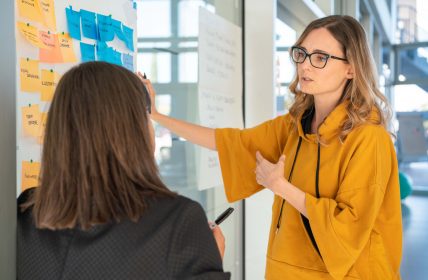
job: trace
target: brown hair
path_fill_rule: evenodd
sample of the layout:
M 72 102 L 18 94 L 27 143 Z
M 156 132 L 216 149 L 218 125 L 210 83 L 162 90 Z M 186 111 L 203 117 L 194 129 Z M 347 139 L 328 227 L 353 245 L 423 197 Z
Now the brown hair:
M 146 88 L 136 75 L 122 67 L 102 62 L 89 62 L 74 67 L 64 75 L 58 84 L 48 115 L 43 146 L 40 180 L 40 186 L 36 188 L 26 207 L 33 206 L 32 211 L 36 226 L 40 228 L 59 229 L 78 227 L 86 229 L 94 225 L 128 218 L 136 222 L 147 207 L 149 197 L 164 196 L 176 196 L 161 181 L 155 161 L 151 137 L 148 126 L 149 119 L 147 109 L 149 100 Z
M 386 98 L 378 89 L 377 80 L 378 78 L 372 55 L 369 47 L 364 29 L 357 20 L 349 16 L 334 15 L 318 19 L 310 23 L 306 28 L 295 44 L 299 46 L 312 30 L 322 28 L 326 28 L 341 45 L 344 53 L 348 61 L 352 66 L 355 74 L 353 79 L 349 80 L 345 88 L 340 102 L 349 101 L 346 108 L 348 117 L 341 125 L 339 133 L 339 138 L 342 142 L 350 132 L 355 128 L 365 123 L 369 122 L 375 124 L 381 125 L 388 130 L 389 123 L 391 116 L 391 109 Z M 314 106 L 314 100 L 313 96 L 306 94 L 298 89 L 298 79 L 297 74 L 289 87 L 291 92 L 295 95 L 295 100 L 289 111 L 295 126 L 304 112 Z M 371 115 L 374 110 L 379 117 L 374 119 Z

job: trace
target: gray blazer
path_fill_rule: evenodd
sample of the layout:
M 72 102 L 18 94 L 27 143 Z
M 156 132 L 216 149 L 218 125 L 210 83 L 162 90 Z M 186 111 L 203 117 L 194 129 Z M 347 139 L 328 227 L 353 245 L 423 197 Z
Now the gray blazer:
M 181 196 L 174 198 L 162 198 L 151 202 L 150 206 L 137 223 L 126 220 L 119 223 L 112 223 L 96 226 L 87 231 L 78 229 L 53 231 L 49 230 L 40 230 L 35 228 L 30 210 L 20 211 L 18 206 L 26 201 L 31 190 L 27 190 L 18 199 L 17 261 L 17 272 L 18 278 L 23 280 L 30 279 L 34 280 L 43 279 L 56 280 L 80 279 L 102 280 L 119 279 L 230 279 L 230 274 L 223 272 L 222 261 L 212 233 L 209 228 L 204 211 L 198 203 Z

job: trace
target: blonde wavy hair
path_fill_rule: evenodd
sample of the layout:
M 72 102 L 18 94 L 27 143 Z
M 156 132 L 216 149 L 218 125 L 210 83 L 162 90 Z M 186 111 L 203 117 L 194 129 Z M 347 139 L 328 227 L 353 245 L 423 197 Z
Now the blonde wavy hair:
M 354 73 L 354 78 L 348 81 L 344 89 L 341 99 L 338 103 L 349 101 L 346 107 L 348 117 L 342 123 L 338 133 L 339 139 L 343 142 L 347 135 L 354 129 L 366 123 L 370 123 L 384 126 L 388 131 L 391 114 L 391 109 L 386 97 L 379 91 L 377 83 L 378 77 L 371 52 L 369 48 L 365 31 L 358 21 L 349 16 L 335 15 L 330 16 L 318 19 L 310 23 L 294 45 L 299 46 L 312 30 L 322 28 L 326 28 L 341 45 L 346 58 L 353 67 Z M 289 88 L 295 99 L 289 111 L 296 128 L 303 113 L 314 106 L 314 96 L 306 94 L 298 89 L 298 76 L 296 70 L 296 75 Z M 376 111 L 378 118 L 371 118 L 372 111 Z M 318 134 L 318 139 L 323 143 Z

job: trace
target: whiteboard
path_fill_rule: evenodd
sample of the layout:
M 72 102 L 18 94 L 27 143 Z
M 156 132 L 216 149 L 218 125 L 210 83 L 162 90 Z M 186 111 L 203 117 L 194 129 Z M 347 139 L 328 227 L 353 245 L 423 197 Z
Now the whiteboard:
M 133 65 L 136 65 L 137 22 L 136 3 L 131 0 L 20 0 L 15 0 L 15 15 L 16 23 L 15 27 L 16 47 L 16 63 L 15 67 L 17 75 L 16 101 L 17 111 L 17 121 L 16 125 L 17 141 L 17 194 L 21 193 L 21 188 L 24 180 L 34 178 L 34 174 L 27 174 L 22 170 L 23 166 L 22 162 L 31 163 L 40 163 L 42 147 L 40 138 L 32 136 L 28 136 L 23 127 L 23 108 L 38 106 L 41 113 L 46 113 L 50 105 L 50 101 L 42 101 L 40 92 L 30 92 L 27 90 L 22 90 L 20 74 L 21 68 L 21 59 L 40 60 L 40 48 L 31 44 L 18 28 L 17 25 L 20 22 L 36 28 L 37 30 L 56 34 L 68 33 L 68 28 L 66 14 L 66 8 L 71 8 L 75 11 L 85 10 L 99 14 L 110 16 L 133 30 L 133 51 L 126 44 L 116 36 L 113 41 L 107 42 L 108 46 L 121 53 L 133 56 Z M 40 5 L 40 1 L 53 4 L 55 14 L 56 30 L 38 21 L 25 17 L 20 9 L 20 1 L 30 2 L 34 4 Z M 39 62 L 39 69 L 52 71 L 56 73 L 60 76 L 64 74 L 68 69 L 81 62 L 80 47 L 80 42 L 94 45 L 98 41 L 87 38 L 82 34 L 81 40 L 72 39 L 73 51 L 77 59 L 75 62 L 56 63 Z
M 221 17 L 210 12 L 200 6 L 199 13 L 199 33 L 198 52 L 199 58 L 198 81 L 198 102 L 199 117 L 201 125 L 213 128 L 222 127 L 228 127 L 243 128 L 242 96 L 243 92 L 242 51 L 242 29 Z M 219 161 L 217 153 L 206 149 L 201 149 L 197 155 L 197 177 L 199 189 L 205 189 L 222 185 L 222 179 Z

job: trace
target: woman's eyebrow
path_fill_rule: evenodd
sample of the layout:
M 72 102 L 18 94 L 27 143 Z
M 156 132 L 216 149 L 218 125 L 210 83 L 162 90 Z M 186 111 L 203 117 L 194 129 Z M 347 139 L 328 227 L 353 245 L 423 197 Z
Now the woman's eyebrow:
M 313 50 L 313 52 L 319 52 L 323 53 L 328 54 L 328 52 L 323 50 L 318 49 L 314 49 L 316 50 Z M 308 51 L 306 48 L 300 45 L 297 47 L 299 47 L 305 50 L 306 51 Z

